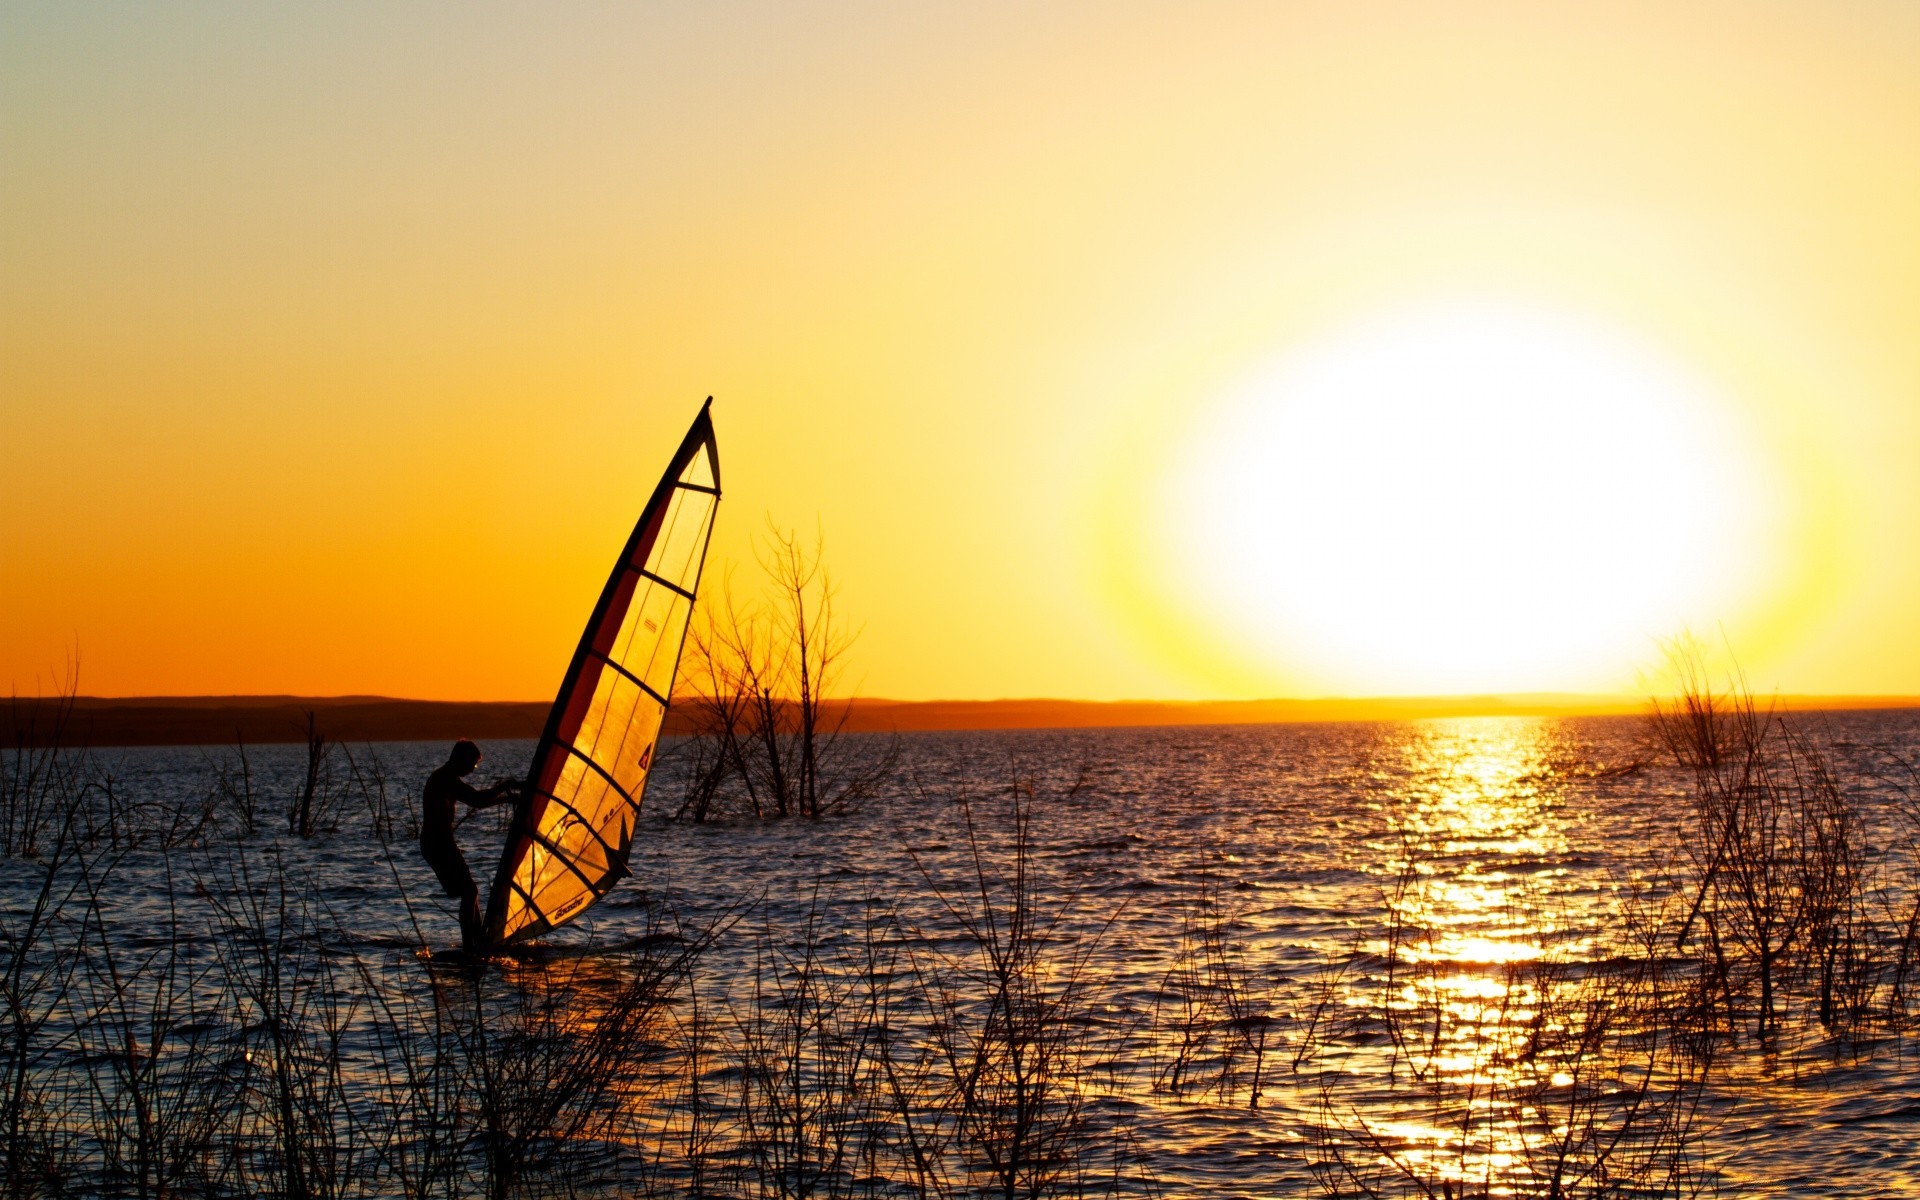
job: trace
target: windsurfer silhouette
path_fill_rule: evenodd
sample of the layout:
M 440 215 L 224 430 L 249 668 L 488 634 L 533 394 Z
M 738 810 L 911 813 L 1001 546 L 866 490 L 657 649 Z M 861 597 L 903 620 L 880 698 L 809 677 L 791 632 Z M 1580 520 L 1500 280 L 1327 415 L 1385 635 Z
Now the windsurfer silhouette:
M 506 780 L 480 791 L 464 780 L 481 762 L 481 752 L 474 742 L 463 739 L 454 743 L 448 761 L 429 776 L 424 788 L 420 843 L 421 854 L 432 868 L 447 895 L 459 899 L 463 949 L 471 953 L 479 950 L 484 942 L 478 891 L 464 858 L 454 839 L 456 801 L 476 809 L 492 807 L 513 799 L 518 787 Z

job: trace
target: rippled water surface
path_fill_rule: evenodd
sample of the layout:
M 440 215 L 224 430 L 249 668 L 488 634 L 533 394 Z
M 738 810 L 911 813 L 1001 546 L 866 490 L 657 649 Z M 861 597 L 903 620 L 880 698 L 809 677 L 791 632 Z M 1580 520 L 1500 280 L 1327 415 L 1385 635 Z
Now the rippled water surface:
M 1125 1126 L 1131 1186 L 1165 1195 L 1315 1196 L 1329 1131 L 1365 1130 L 1406 1156 L 1429 1154 L 1493 1176 L 1527 1151 L 1525 1121 L 1470 1117 L 1472 1145 L 1450 1144 L 1447 1112 L 1421 1108 L 1421 1070 L 1454 1085 L 1514 1069 L 1500 1042 L 1525 1036 L 1527 998 L 1509 988 L 1524 963 L 1601 964 L 1618 955 L 1623 900 L 1671 853 L 1686 810 L 1687 779 L 1657 761 L 1640 721 L 1501 719 L 1386 724 L 914 735 L 904 739 L 895 780 L 858 810 L 816 822 L 643 823 L 628 882 L 554 943 L 581 948 L 630 944 L 671 922 L 719 930 L 698 965 L 702 995 L 735 1005 L 769 951 L 816 943 L 850 963 L 881 908 L 936 947 L 978 885 L 980 864 L 1001 885 L 1014 869 L 1015 809 L 1027 812 L 1031 893 L 1056 970 L 1085 981 L 1087 1042 L 1097 1044 L 1103 1111 Z M 1920 1195 L 1920 1076 L 1898 1038 L 1843 1050 L 1811 1041 L 1745 1057 L 1704 1094 L 1695 1125 L 1709 1182 L 1768 1195 Z M 273 857 L 313 885 L 341 939 L 385 964 L 397 986 L 428 976 L 417 947 L 456 942 L 456 922 L 402 828 L 391 854 L 366 833 L 367 818 L 342 800 L 333 815 L 338 831 L 306 842 L 256 838 L 255 871 Z M 1848 786 L 1865 796 L 1885 793 L 1899 758 L 1920 755 L 1920 718 L 1903 712 L 1822 718 L 1822 739 Z M 114 937 L 162 926 L 166 902 L 197 903 L 179 879 L 220 869 L 213 842 L 175 855 L 172 885 L 157 852 L 132 852 L 112 874 Z M 201 794 L 231 752 L 212 748 L 98 751 L 122 795 L 183 798 Z M 1447 1013 L 1445 1035 L 1415 1046 L 1352 1030 L 1305 1071 L 1298 1050 L 1333 1029 L 1364 995 L 1403 996 L 1407 1013 Z M 410 797 L 446 751 L 442 744 L 354 747 L 355 769 L 380 776 L 392 797 Z M 258 788 L 278 806 L 295 785 L 299 750 L 271 746 L 250 753 Z M 478 878 L 489 878 L 500 831 L 491 814 L 469 822 L 459 834 Z M 1241 1007 L 1195 1013 L 1178 983 L 1211 969 Z M 531 745 L 494 743 L 479 776 L 516 774 Z M 1906 843 L 1889 827 L 1873 840 L 1893 871 L 1906 870 Z M 672 808 L 672 779 L 662 776 L 647 803 L 655 813 Z M 17 903 L 32 874 L 18 862 L 7 868 Z M 1542 1096 L 1573 1086 L 1542 1074 Z

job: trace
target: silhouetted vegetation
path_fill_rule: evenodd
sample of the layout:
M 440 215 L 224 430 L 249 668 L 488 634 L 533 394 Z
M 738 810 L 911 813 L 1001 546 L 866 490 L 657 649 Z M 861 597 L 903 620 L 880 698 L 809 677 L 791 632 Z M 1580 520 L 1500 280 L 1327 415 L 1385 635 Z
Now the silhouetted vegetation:
M 1448 950 L 1421 897 L 1431 845 L 1408 836 L 1386 903 L 1389 916 L 1382 945 L 1357 958 L 1345 1008 L 1322 1031 L 1323 1046 L 1302 1067 L 1316 1074 L 1323 1114 L 1312 1138 L 1318 1177 L 1328 1195 L 1373 1197 L 1622 1196 L 1688 1197 L 1720 1191 L 1714 1180 L 1702 1104 L 1713 1062 L 1711 1043 L 1699 1041 L 1690 1015 L 1691 977 L 1656 948 L 1643 944 L 1596 962 L 1548 938 L 1545 946 L 1515 945 L 1515 957 L 1466 964 Z M 1346 1061 L 1368 1043 L 1386 1046 L 1388 1089 Z M 1551 927 L 1543 913 L 1508 913 L 1507 921 Z
M 1872 1055 L 1911 1031 L 1920 917 L 1920 775 L 1897 758 L 1874 787 L 1836 771 L 1815 721 L 1771 711 L 1734 683 L 1713 691 L 1697 680 L 1649 726 L 1688 791 L 1615 890 L 1600 942 L 1545 933 L 1513 954 L 1461 955 L 1423 893 L 1447 849 L 1435 834 L 1389 822 L 1371 835 L 1387 862 L 1375 924 L 1355 923 L 1349 944 L 1278 953 L 1246 899 L 1205 878 L 1183 893 L 1176 942 L 1133 950 L 1108 942 L 1121 898 L 1042 885 L 1035 824 L 1088 818 L 1091 765 L 1062 757 L 1053 778 L 985 788 L 973 767 L 954 768 L 939 787 L 893 778 L 924 812 L 945 814 L 954 846 L 897 896 L 803 880 L 798 923 L 749 904 L 715 924 L 690 928 L 653 897 L 634 941 L 474 969 L 425 961 L 426 937 L 393 945 L 350 933 L 309 856 L 371 837 L 400 871 L 416 817 L 377 754 L 313 739 L 290 773 L 262 774 L 244 745 L 207 762 L 208 784 L 165 801 L 130 788 L 94 756 L 62 747 L 14 748 L 0 785 L 9 854 L 0 863 L 0 1191 L 9 1196 L 420 1196 L 1062 1197 L 1154 1193 L 1153 1157 L 1137 1126 L 1142 1103 L 1253 1111 L 1299 1132 L 1293 1153 L 1328 1196 L 1690 1196 L 1728 1190 L 1717 1136 L 1728 1103 L 1774 1070 L 1782 1052 Z M 129 897 L 114 882 L 134 854 L 162 889 Z M 1160 965 L 1144 995 L 1116 976 L 1136 951 Z M 1548 909 L 1503 918 L 1548 932 L 1567 924 Z M 293 813 L 284 836 L 262 829 L 261 813 Z
M 1104 1192 L 1128 1159 L 1109 1153 L 1118 1129 L 1092 1112 L 1112 1051 L 1082 1036 L 1099 996 L 1087 945 L 1059 935 L 1059 914 L 1042 913 L 1029 879 L 1028 791 L 1015 797 L 1003 834 L 980 829 L 967 796 L 954 799 L 974 848 L 972 878 L 942 900 L 951 926 L 935 936 L 878 902 L 854 934 L 833 926 L 823 893 L 803 931 L 759 931 L 749 977 L 698 984 L 699 958 L 720 931 L 661 923 L 631 947 L 477 968 L 424 966 L 416 952 L 370 956 L 344 932 L 314 881 L 287 869 L 283 844 L 251 841 L 236 829 L 187 851 L 187 873 L 156 898 L 160 923 L 130 933 L 117 918 L 110 880 L 121 853 L 68 819 L 31 869 L 32 904 L 4 914 L 5 975 L 0 976 L 0 1124 L 7 1195 L 515 1196 L 632 1188 L 680 1195 L 690 1179 L 759 1197 L 872 1195 L 882 1179 L 912 1195 L 1070 1196 Z
M 1678 658 L 1685 686 L 1673 703 L 1656 708 L 1653 723 L 1659 741 L 1692 778 L 1693 810 L 1681 841 L 1684 861 L 1674 864 L 1665 885 L 1679 907 L 1667 950 L 1696 966 L 1701 1033 L 1738 1041 L 1743 1029 L 1764 1047 L 1812 1022 L 1829 1035 L 1852 1040 L 1908 1028 L 1920 900 L 1911 853 L 1902 860 L 1869 852 L 1869 842 L 1911 810 L 1843 785 L 1810 720 L 1797 723 L 1754 697 L 1735 675 L 1720 689 L 1711 688 L 1697 657 Z
M 847 654 L 856 636 L 835 608 L 837 592 L 825 564 L 821 539 L 807 545 L 794 533 L 771 526 L 758 547 L 763 588 L 758 599 L 740 600 L 731 578 L 708 590 L 689 631 L 676 710 L 693 730 L 674 750 L 683 758 L 684 793 L 676 815 L 700 823 L 726 811 L 761 819 L 818 818 L 847 810 L 865 798 L 892 770 L 894 753 L 875 754 L 870 746 L 856 751 L 845 734 L 852 698 L 841 691 Z

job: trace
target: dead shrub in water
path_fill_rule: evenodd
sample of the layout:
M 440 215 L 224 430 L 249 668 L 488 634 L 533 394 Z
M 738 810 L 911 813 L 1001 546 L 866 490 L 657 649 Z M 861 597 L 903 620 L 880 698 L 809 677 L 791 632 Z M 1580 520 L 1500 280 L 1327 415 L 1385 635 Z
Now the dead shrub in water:
M 769 926 L 758 934 L 746 994 L 728 1007 L 725 1027 L 731 1043 L 726 1055 L 737 1083 L 731 1109 L 738 1126 L 742 1157 L 752 1170 L 744 1182 L 760 1195 L 784 1198 L 841 1197 L 857 1193 L 856 1175 L 871 1178 L 886 1171 L 877 1128 L 883 1101 L 879 1082 L 885 1044 L 876 1037 L 892 1017 L 883 994 L 884 978 L 872 971 L 878 964 L 861 961 L 860 942 L 828 931 L 833 909 L 816 883 L 802 928 L 780 935 Z
M 1313 1133 L 1311 1161 L 1324 1191 L 1331 1196 L 1480 1198 L 1499 1195 L 1562 1198 L 1627 1196 L 1690 1197 L 1712 1190 L 1701 1110 L 1711 1061 L 1674 1021 L 1690 984 L 1657 957 L 1620 957 L 1594 963 L 1545 954 L 1502 963 L 1469 963 L 1446 955 L 1429 930 L 1402 924 L 1382 952 L 1383 966 L 1351 989 L 1349 1020 L 1317 1049 L 1322 1116 Z M 1383 1041 L 1392 1060 L 1384 1072 L 1377 1061 Z
M 472 1125 L 479 1142 L 484 1195 L 497 1200 L 523 1193 L 534 1178 L 550 1177 L 567 1192 L 612 1182 L 627 1110 L 644 1078 L 643 1060 L 666 1041 L 665 1010 L 709 935 L 647 938 L 647 948 L 633 954 L 584 956 L 556 964 L 529 963 L 469 976 L 457 993 L 453 1030 L 466 1066 Z
M 305 768 L 302 781 L 289 806 L 288 815 L 289 832 L 301 838 L 311 838 L 321 829 L 332 792 L 332 757 L 335 746 L 318 727 L 316 714 L 308 709 L 305 713 Z
M 743 613 L 734 595 L 731 574 L 716 587 L 709 587 L 691 619 L 683 652 L 675 715 L 690 728 L 686 736 L 662 740 L 661 749 L 662 766 L 670 765 L 680 773 L 682 798 L 674 818 L 703 824 L 723 811 L 731 782 L 745 799 L 745 806 L 759 814 L 758 791 L 752 788 L 746 765 L 749 721 L 755 698 L 747 689 L 748 671 L 737 665 L 743 648 L 760 649 L 762 640 L 751 618 Z
M 210 795 L 217 811 L 228 815 L 239 823 L 241 834 L 250 837 L 258 832 L 259 796 L 255 789 L 253 770 L 244 739 L 235 734 L 236 761 L 231 762 L 223 758 L 214 761 L 214 783 Z
M 1748 1022 L 1762 1045 L 1772 1043 L 1797 999 L 1826 1030 L 1858 1036 L 1891 1000 L 1882 991 L 1897 983 L 1898 970 L 1887 948 L 1905 940 L 1878 920 L 1867 898 L 1878 888 L 1864 843 L 1865 817 L 1859 797 L 1841 784 L 1823 747 L 1781 713 L 1757 701 L 1736 673 L 1722 690 L 1713 689 L 1697 656 L 1678 652 L 1674 660 L 1682 687 L 1673 702 L 1654 705 L 1654 735 L 1692 780 L 1693 822 L 1682 842 L 1688 869 L 1675 886 L 1690 897 L 1671 942 L 1672 951 L 1694 957 L 1712 985 L 1705 994 L 1720 1003 L 1729 1032 Z
M 1155 1023 L 1167 1048 L 1166 1060 L 1156 1073 L 1155 1086 L 1177 1098 L 1210 1093 L 1230 1104 L 1244 1091 L 1247 1107 L 1257 1109 L 1276 1069 L 1273 1061 L 1284 1049 L 1290 1033 L 1303 1044 L 1313 1036 L 1313 1029 L 1294 1030 L 1295 1021 L 1279 1009 L 1269 978 L 1258 967 L 1250 945 L 1234 937 L 1246 928 L 1240 917 L 1223 906 L 1217 887 L 1209 884 L 1182 916 L 1181 934 L 1175 959 L 1162 981 Z
M 967 891 L 947 890 L 929 876 L 928 883 L 963 940 L 958 954 L 934 949 L 922 976 L 933 1011 L 933 1045 L 952 1097 L 951 1126 L 963 1175 L 971 1191 L 1005 1198 L 1081 1194 L 1096 1183 L 1105 1138 L 1117 1132 L 1096 1120 L 1094 1099 L 1111 1067 L 1112 1050 L 1100 1047 L 1092 960 L 1116 912 L 1092 934 L 1067 932 L 1068 911 L 1043 912 L 1032 861 L 1033 789 L 1029 783 L 1010 788 L 1005 843 L 992 854 L 968 797 L 958 798 L 972 872 Z
M 757 818 L 820 818 L 857 807 L 892 770 L 898 753 L 897 740 L 880 752 L 846 736 L 852 699 L 829 697 L 839 687 L 855 636 L 836 609 L 837 591 L 825 566 L 820 538 L 808 546 L 793 532 L 770 526 L 758 550 L 767 593 L 760 603 L 741 603 L 728 580 L 709 592 L 689 630 L 684 686 L 688 696 L 678 712 L 692 723 L 691 734 L 673 748 L 687 762 L 685 794 L 677 816 L 703 822 L 730 805 Z

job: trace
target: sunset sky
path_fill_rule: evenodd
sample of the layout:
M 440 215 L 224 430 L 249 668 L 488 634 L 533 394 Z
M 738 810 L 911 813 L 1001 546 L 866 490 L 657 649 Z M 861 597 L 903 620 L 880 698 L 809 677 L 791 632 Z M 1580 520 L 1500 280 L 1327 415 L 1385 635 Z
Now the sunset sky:
M 53 687 L 76 649 L 86 694 L 367 693 L 456 700 L 548 697 L 616 551 L 701 399 L 712 394 L 725 482 L 715 566 L 745 563 L 765 522 L 822 530 L 845 611 L 863 627 L 852 682 L 871 697 L 1217 698 L 1643 688 L 1661 638 L 1688 628 L 1734 648 L 1756 686 L 1799 692 L 1920 694 L 1920 4 L 1830 0 L 1803 4 L 694 5 L 8 5 L 0 10 L 0 683 L 23 695 Z

